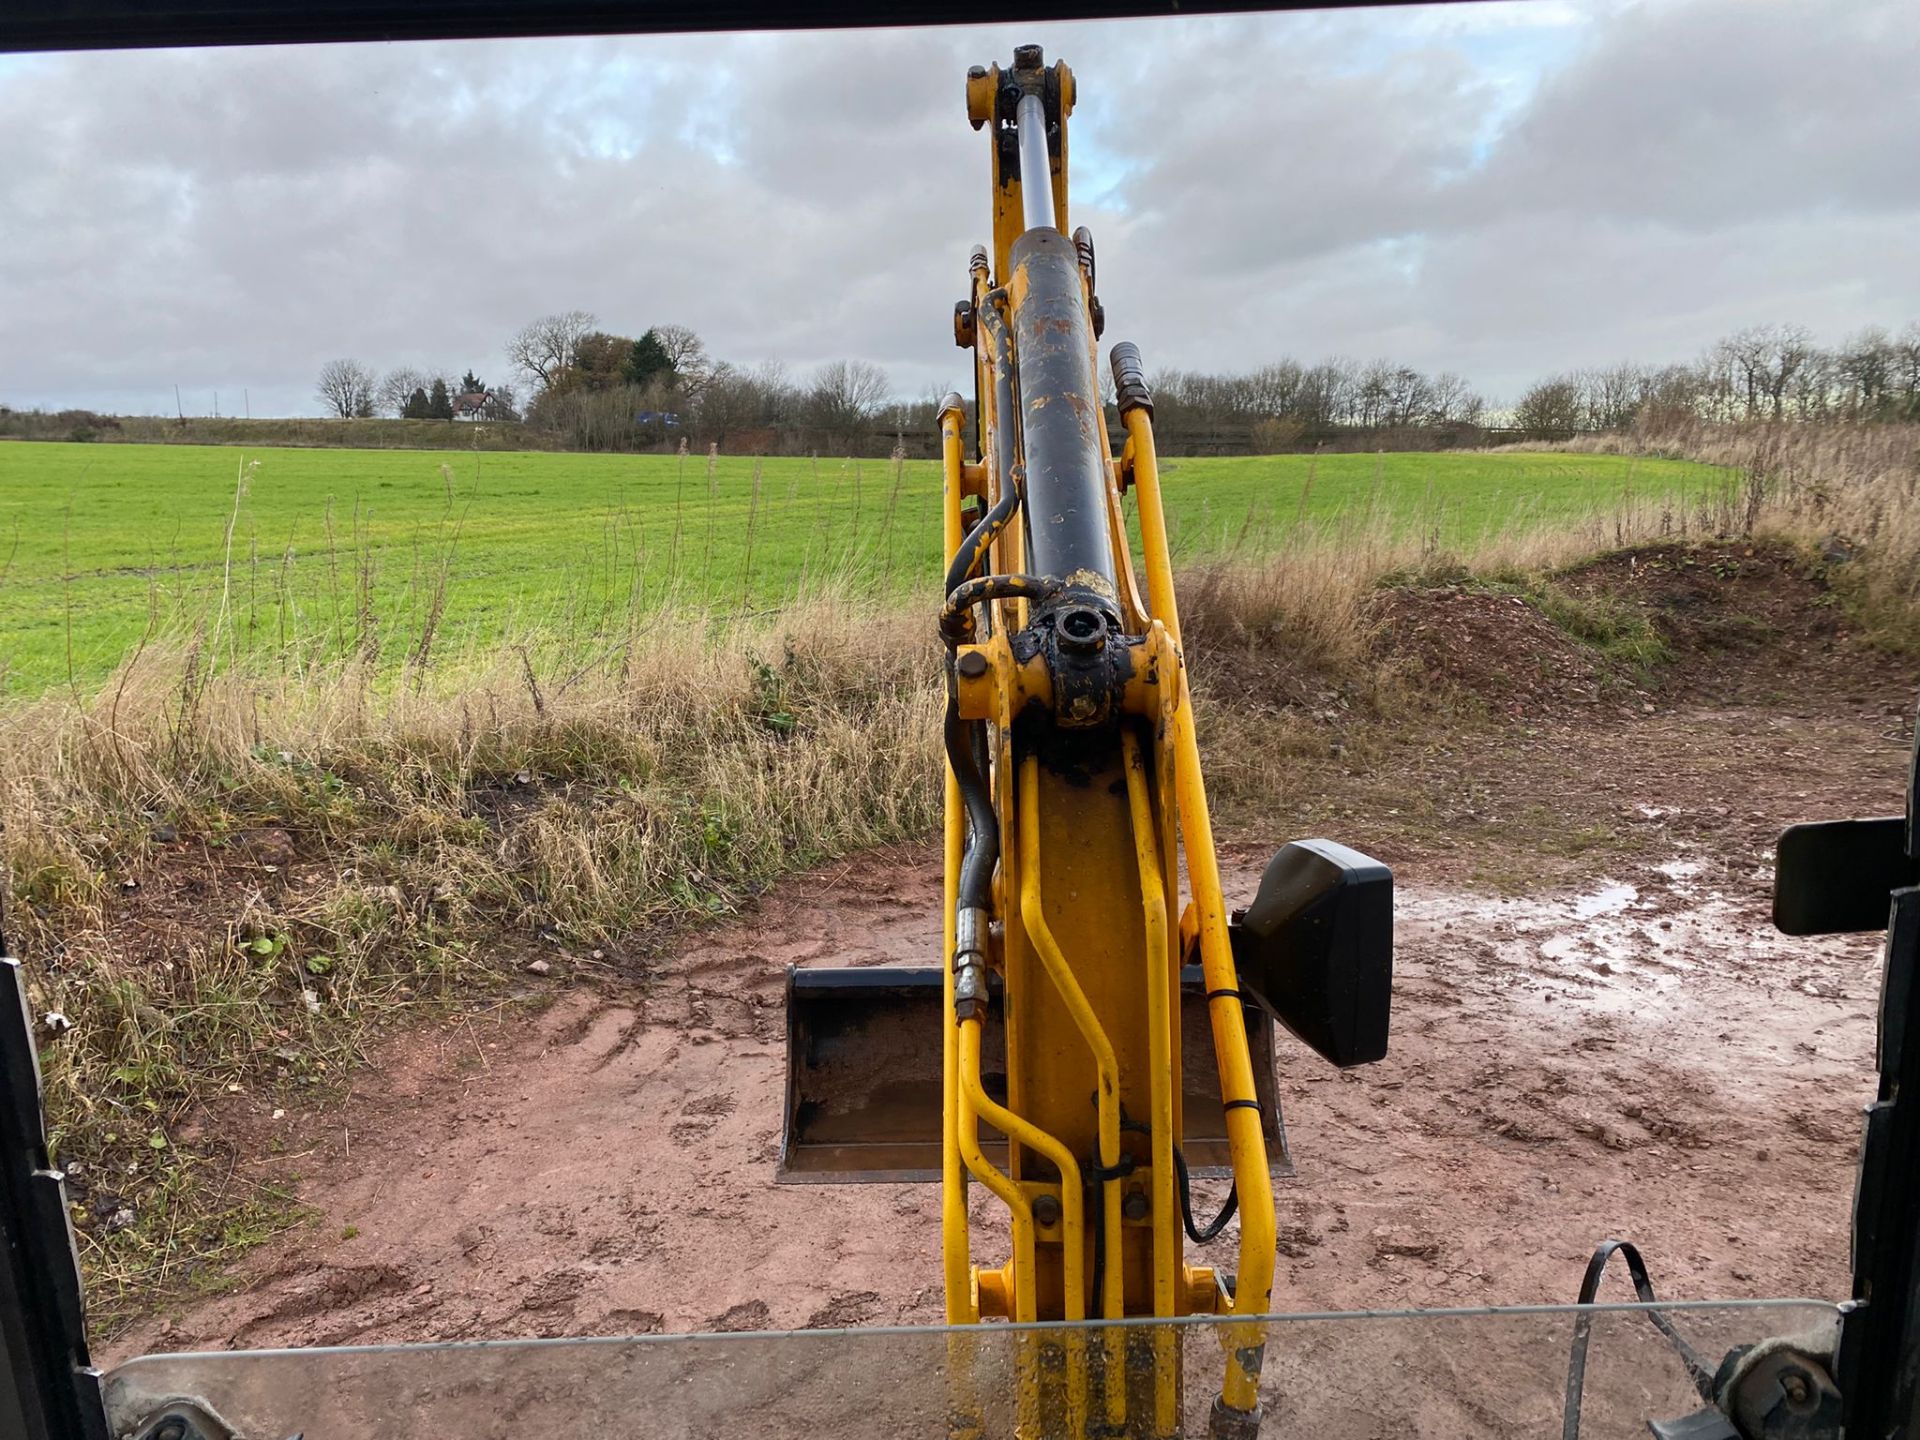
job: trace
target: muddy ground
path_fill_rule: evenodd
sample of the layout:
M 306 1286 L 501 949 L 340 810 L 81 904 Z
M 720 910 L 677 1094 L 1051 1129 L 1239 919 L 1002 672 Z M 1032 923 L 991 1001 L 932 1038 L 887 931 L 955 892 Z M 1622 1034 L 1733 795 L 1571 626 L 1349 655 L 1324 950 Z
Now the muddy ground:
M 1878 939 L 1784 940 L 1767 925 L 1771 841 L 1785 823 L 1898 810 L 1912 714 L 1911 668 L 1859 651 L 1800 579 L 1751 567 L 1744 577 L 1666 576 L 1648 603 L 1687 613 L 1686 586 L 1705 583 L 1752 624 L 1697 633 L 1682 614 L 1672 669 L 1659 685 L 1603 684 L 1559 652 L 1494 669 L 1480 725 L 1440 724 L 1341 760 L 1266 805 L 1230 807 L 1229 898 L 1247 895 L 1269 848 L 1253 837 L 1328 833 L 1394 865 L 1399 903 L 1392 1055 L 1380 1064 L 1341 1074 L 1283 1039 L 1280 1086 L 1297 1173 L 1278 1184 L 1282 1250 L 1277 1310 L 1570 1301 L 1595 1241 L 1621 1235 L 1641 1246 L 1663 1297 L 1843 1296 L 1860 1107 L 1870 1097 Z M 782 975 L 788 963 L 933 963 L 939 938 L 937 854 L 919 849 L 874 854 L 784 883 L 740 919 L 688 939 L 643 980 L 570 979 L 564 961 L 534 983 L 544 1000 L 393 1037 L 343 1102 L 306 1114 L 243 1096 L 198 1123 L 229 1146 L 242 1177 L 290 1181 L 312 1218 L 244 1261 L 229 1292 L 135 1327 L 111 1351 L 926 1322 L 941 1317 L 936 1185 L 779 1186 L 773 1180 L 782 1108 Z M 1485 601 L 1458 592 L 1417 607 L 1422 664 L 1484 668 Z M 1472 658 L 1429 643 L 1462 610 Z M 1630 594 L 1648 578 L 1625 570 L 1608 583 Z M 982 1235 L 995 1204 L 975 1189 Z

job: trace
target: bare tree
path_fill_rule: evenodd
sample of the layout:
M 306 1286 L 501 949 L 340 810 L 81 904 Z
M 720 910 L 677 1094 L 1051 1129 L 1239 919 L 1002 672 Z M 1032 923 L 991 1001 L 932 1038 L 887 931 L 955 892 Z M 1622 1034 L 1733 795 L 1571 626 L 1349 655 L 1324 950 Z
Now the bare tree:
M 1772 417 L 1777 420 L 1783 417 L 1786 397 L 1802 372 L 1817 354 L 1809 331 L 1799 325 L 1781 325 L 1770 328 L 1769 335 L 1771 341 L 1767 382 L 1767 391 Z
M 579 309 L 537 319 L 522 329 L 508 343 L 505 354 L 511 363 L 541 389 L 546 388 L 575 363 L 582 339 L 593 332 L 596 321 L 591 313 Z
M 1303 386 L 1304 374 L 1300 365 L 1291 359 L 1261 366 L 1245 376 L 1243 384 L 1247 410 L 1256 418 L 1270 418 L 1289 414 L 1297 408 Z
M 1393 369 L 1388 377 L 1383 423 L 1393 426 L 1407 426 L 1425 423 L 1431 418 L 1433 407 L 1432 387 L 1426 376 L 1410 367 L 1401 366 Z
M 1355 394 L 1356 413 L 1354 417 L 1361 426 L 1371 427 L 1383 424 L 1393 384 L 1394 368 L 1386 359 L 1377 359 L 1367 363 L 1357 376 Z
M 1920 320 L 1909 324 L 1890 346 L 1892 389 L 1896 399 L 1897 413 L 1909 419 L 1920 419 Z
M 1351 417 L 1357 390 L 1354 362 L 1343 358 L 1335 358 L 1315 366 L 1304 375 L 1297 415 L 1308 427 L 1323 427 L 1343 422 Z
M 870 426 L 889 396 L 890 382 L 884 369 L 865 361 L 842 361 L 826 363 L 817 371 L 809 395 L 810 418 L 815 426 L 837 440 L 851 442 Z
M 1515 408 L 1515 422 L 1520 428 L 1532 431 L 1570 431 L 1580 428 L 1586 411 L 1579 378 L 1569 375 L 1562 375 L 1538 382 L 1528 389 Z
M 694 372 L 704 373 L 710 366 L 710 360 L 701 337 L 688 326 L 670 324 L 652 327 L 652 332 L 660 344 L 677 375 L 685 377 Z
M 1462 376 L 1450 371 L 1434 376 L 1430 385 L 1430 403 L 1429 422 L 1436 424 L 1478 424 L 1484 409 L 1484 400 Z
M 338 359 L 327 362 L 321 370 L 315 394 L 339 418 L 369 417 L 374 413 L 375 391 L 375 376 L 368 367 L 353 359 Z
M 1629 362 L 1598 370 L 1583 372 L 1575 378 L 1580 385 L 1585 413 L 1584 426 L 1598 430 L 1618 430 L 1630 425 L 1640 405 L 1643 385 L 1641 368 Z
M 390 411 L 396 416 L 402 416 L 410 399 L 416 390 L 424 392 L 430 389 L 435 377 L 424 371 L 411 367 L 397 367 L 381 379 L 377 387 L 376 398 L 380 409 Z
M 1845 342 L 1835 358 L 1837 380 L 1841 390 L 1841 404 L 1849 414 L 1868 417 L 1883 408 L 1893 377 L 1895 358 L 1894 343 L 1883 328 L 1870 327 Z

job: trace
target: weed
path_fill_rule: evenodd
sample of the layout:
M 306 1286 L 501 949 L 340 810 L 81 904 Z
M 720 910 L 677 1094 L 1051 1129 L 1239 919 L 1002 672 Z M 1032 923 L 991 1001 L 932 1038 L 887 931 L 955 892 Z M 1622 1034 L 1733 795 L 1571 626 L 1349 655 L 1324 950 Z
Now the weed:
M 1596 650 L 1616 673 L 1637 683 L 1645 683 L 1671 656 L 1670 647 L 1646 612 L 1616 597 L 1600 594 L 1579 594 L 1549 580 L 1532 586 L 1530 597 L 1545 616 L 1564 631 Z

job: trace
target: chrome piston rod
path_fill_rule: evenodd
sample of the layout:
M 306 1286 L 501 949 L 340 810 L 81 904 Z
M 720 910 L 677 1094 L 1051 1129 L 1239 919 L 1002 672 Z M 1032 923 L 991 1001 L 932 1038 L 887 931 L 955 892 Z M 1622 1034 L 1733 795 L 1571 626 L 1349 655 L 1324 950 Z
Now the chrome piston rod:
M 1028 94 L 1022 97 L 1015 108 L 1022 188 L 1024 229 L 1029 230 L 1055 227 L 1054 200 L 1047 140 L 1047 123 L 1044 104 L 1040 96 Z

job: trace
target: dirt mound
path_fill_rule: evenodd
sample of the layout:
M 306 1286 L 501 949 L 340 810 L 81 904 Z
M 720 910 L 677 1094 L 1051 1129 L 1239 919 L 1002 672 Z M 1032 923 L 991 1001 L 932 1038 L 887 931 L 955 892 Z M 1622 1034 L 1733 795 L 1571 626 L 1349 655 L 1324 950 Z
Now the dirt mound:
M 1604 671 L 1596 652 L 1553 622 L 1527 597 L 1478 587 L 1449 585 L 1386 590 L 1375 599 L 1376 652 L 1405 679 L 1435 691 L 1474 698 L 1497 714 L 1514 717 L 1536 716 L 1574 705 L 1589 705 L 1600 699 Z
M 1197 578 L 1185 639 L 1198 690 L 1243 714 L 1302 716 L 1322 724 L 1377 710 L 1399 712 L 1410 688 L 1427 704 L 1463 702 L 1503 720 L 1572 719 L 1601 706 L 1633 711 L 1684 696 L 1728 704 L 1771 703 L 1817 673 L 1858 695 L 1883 683 L 1906 683 L 1899 661 L 1853 642 L 1852 629 L 1828 582 L 1827 564 L 1776 540 L 1649 545 L 1610 553 L 1539 579 L 1512 583 L 1454 570 L 1407 579 L 1361 596 L 1322 596 L 1326 606 L 1348 606 L 1340 623 L 1326 623 L 1305 595 L 1284 598 L 1204 572 Z
M 1608 554 L 1559 573 L 1551 583 L 1572 596 L 1629 607 L 1650 622 L 1677 662 L 1729 654 L 1764 659 L 1769 670 L 1827 656 L 1848 637 L 1848 625 L 1835 605 L 1823 572 L 1787 545 L 1775 542 L 1725 542 L 1709 544 L 1644 546 Z
M 1907 691 L 1913 682 L 1911 661 L 1859 642 L 1830 585 L 1828 565 L 1780 542 L 1757 541 L 1640 547 L 1603 556 L 1556 575 L 1550 583 L 1562 593 L 1640 617 L 1662 641 L 1668 662 L 1648 679 L 1670 700 L 1683 696 L 1722 705 L 1776 705 L 1812 684 L 1854 702 L 1884 690 Z
M 1823 567 L 1782 542 L 1757 541 L 1645 546 L 1614 552 L 1559 572 L 1524 592 L 1474 582 L 1385 590 L 1374 600 L 1375 651 L 1404 678 L 1424 687 L 1477 701 L 1499 716 L 1537 718 L 1609 701 L 1640 709 L 1656 690 L 1670 700 L 1685 695 L 1722 703 L 1768 703 L 1814 674 L 1853 689 L 1896 678 L 1899 661 L 1851 643 L 1851 627 L 1834 599 Z

